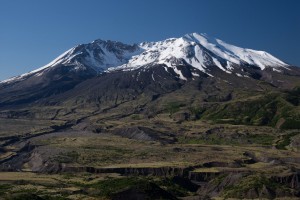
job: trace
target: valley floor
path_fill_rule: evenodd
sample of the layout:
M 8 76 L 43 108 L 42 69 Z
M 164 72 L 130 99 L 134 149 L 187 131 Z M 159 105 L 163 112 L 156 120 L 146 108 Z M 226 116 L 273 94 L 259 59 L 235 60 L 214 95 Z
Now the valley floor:
M 146 120 L 138 118 L 134 119 L 111 120 L 103 125 L 101 130 L 90 130 L 86 121 L 71 127 L 66 126 L 62 121 L 30 121 L 14 119 L 0 119 L 1 140 L 0 153 L 0 199 L 129 199 L 127 197 L 145 199 L 216 199 L 222 198 L 253 199 L 258 198 L 275 199 L 298 199 L 300 194 L 300 177 L 299 134 L 298 130 L 283 131 L 267 127 L 215 124 L 211 124 L 206 121 L 188 121 L 177 123 L 162 115 L 154 119 Z

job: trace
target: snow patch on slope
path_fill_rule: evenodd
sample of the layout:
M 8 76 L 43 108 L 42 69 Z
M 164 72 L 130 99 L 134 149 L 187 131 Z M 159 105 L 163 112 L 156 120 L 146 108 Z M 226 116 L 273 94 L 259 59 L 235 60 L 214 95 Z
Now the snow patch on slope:
M 73 70 L 77 71 L 84 70 L 88 67 L 92 68 L 97 72 L 120 70 L 127 71 L 138 69 L 142 67 L 147 68 L 157 64 L 162 64 L 169 68 L 173 69 L 181 80 L 188 80 L 176 66 L 184 66 L 187 64 L 212 77 L 210 66 L 214 65 L 224 72 L 231 74 L 237 66 L 257 66 L 262 70 L 268 67 L 272 67 L 274 72 L 281 72 L 281 68 L 289 69 L 287 64 L 268 53 L 263 51 L 257 51 L 250 49 L 241 48 L 227 43 L 221 40 L 209 37 L 205 34 L 192 33 L 179 38 L 172 38 L 156 42 L 145 42 L 138 45 L 128 45 L 113 41 L 96 40 L 91 43 L 79 45 L 70 49 L 45 66 L 33 71 L 1 82 L 0 83 L 8 83 L 24 79 L 31 75 L 42 76 L 45 70 L 61 65 L 65 65 L 74 66 Z

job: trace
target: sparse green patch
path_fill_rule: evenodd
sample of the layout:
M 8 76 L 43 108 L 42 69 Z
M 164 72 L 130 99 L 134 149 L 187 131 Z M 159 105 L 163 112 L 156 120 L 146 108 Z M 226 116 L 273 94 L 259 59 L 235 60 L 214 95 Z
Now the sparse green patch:
M 59 154 L 52 159 L 55 161 L 61 163 L 72 163 L 77 162 L 79 157 L 79 153 L 75 151 L 69 151 L 71 152 L 61 153 Z
M 165 179 L 161 179 L 154 181 L 154 182 L 162 188 L 173 195 L 178 197 L 182 197 L 187 196 L 190 192 L 185 188 L 173 182 L 175 181 L 171 178 L 163 178 Z
M 286 118 L 285 121 L 280 128 L 283 129 L 300 129 L 300 119 L 290 118 Z
M 147 187 L 146 186 L 148 183 L 149 182 L 145 179 L 144 179 L 137 177 L 123 177 L 125 178 L 113 179 L 109 179 L 97 182 L 98 183 L 90 184 L 84 184 L 86 185 L 79 184 L 87 188 L 92 188 L 96 189 L 97 193 L 96 191 L 97 195 L 98 195 L 106 197 L 110 197 L 115 193 L 117 192 L 133 186 Z
M 185 105 L 179 102 L 171 102 L 166 105 L 166 109 L 171 115 L 179 111 L 181 107 L 185 106 Z
M 178 143 L 185 144 L 199 144 L 220 145 L 237 145 L 237 146 L 245 144 L 253 144 L 268 145 L 272 145 L 275 138 L 277 138 L 273 135 L 265 134 L 259 134 L 239 135 L 234 135 L 226 137 L 221 137 L 217 135 L 213 134 L 206 136 L 193 137 L 183 136 L 178 137 Z
M 247 135 L 246 138 L 253 144 L 270 145 L 272 145 L 274 140 L 275 140 L 276 137 L 274 135 L 266 134 L 250 134 L 252 135 Z
M 191 113 L 195 118 L 196 119 L 200 119 L 202 115 L 205 111 L 205 108 L 199 107 L 189 107 L 189 110 Z
M 292 100 L 294 103 L 292 104 L 286 100 L 285 94 L 272 92 L 266 94 L 258 96 L 255 98 L 250 98 L 241 100 L 233 101 L 223 104 L 212 106 L 205 111 L 202 115 L 202 119 L 207 119 L 211 120 L 216 123 L 242 124 L 249 125 L 266 125 L 275 127 L 279 119 L 285 119 L 284 123 L 279 127 L 282 129 L 300 129 L 300 123 L 299 110 L 294 102 L 296 97 L 294 95 Z
M 13 186 L 9 184 L 0 184 L 0 196 L 4 195 L 4 194 L 10 190 Z
M 131 119 L 136 120 L 140 120 L 141 118 L 141 116 L 137 114 L 135 114 L 131 116 Z
M 224 191 L 224 195 L 222 195 L 226 198 L 244 198 L 247 193 L 251 190 L 254 190 L 260 192 L 263 188 L 264 187 L 268 188 L 271 190 L 275 191 L 280 188 L 281 189 L 285 189 L 285 186 L 272 181 L 268 178 L 262 174 L 258 174 L 256 175 L 251 175 L 244 177 L 236 184 L 230 186 L 226 186 Z
M 225 173 L 222 174 L 213 179 L 212 182 L 213 184 L 218 185 L 222 183 L 224 179 L 229 175 Z
M 212 167 L 208 168 L 198 168 L 194 170 L 193 171 L 193 172 L 197 172 L 210 173 L 215 173 L 220 172 L 220 170 L 216 168 Z
M 217 145 L 238 145 L 240 144 L 236 141 L 224 138 L 219 137 L 215 135 L 211 135 L 211 136 L 205 138 L 203 137 L 190 137 L 182 136 L 178 137 L 178 143 L 183 144 L 200 144 Z
M 291 138 L 299 134 L 300 134 L 300 132 L 292 132 L 294 133 L 290 133 L 282 136 L 283 137 L 276 145 L 276 147 L 277 149 L 286 150 L 286 146 L 288 146 L 291 142 Z

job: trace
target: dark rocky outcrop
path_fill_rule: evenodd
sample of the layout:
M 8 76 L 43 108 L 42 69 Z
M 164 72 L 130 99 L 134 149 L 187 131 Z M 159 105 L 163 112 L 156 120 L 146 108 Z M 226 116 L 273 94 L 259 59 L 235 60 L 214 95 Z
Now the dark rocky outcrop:
M 147 184 L 137 185 L 136 185 L 122 191 L 116 193 L 112 195 L 112 200 L 131 200 L 158 199 L 163 199 L 176 200 L 177 198 L 172 195 L 159 187 L 155 184 L 151 183 L 145 183 Z
M 50 172 L 56 172 L 54 173 L 61 172 L 79 172 L 100 173 L 117 173 L 123 175 L 134 175 L 149 176 L 147 175 L 164 177 L 169 176 L 175 176 L 186 177 L 188 173 L 188 169 L 186 168 L 166 167 L 127 167 L 121 168 L 123 167 L 113 168 L 104 168 L 84 167 L 77 167 L 67 166 L 63 164 L 56 168 L 60 170 L 61 171 L 47 171 Z M 46 168 L 43 170 L 47 170 Z
M 272 176 L 271 179 L 273 181 L 277 183 L 286 185 L 290 188 L 298 190 L 300 190 L 300 171 L 291 173 L 288 174 Z
M 219 172 L 189 172 L 189 174 L 188 178 L 193 181 L 200 182 L 207 182 L 217 177 L 222 173 Z

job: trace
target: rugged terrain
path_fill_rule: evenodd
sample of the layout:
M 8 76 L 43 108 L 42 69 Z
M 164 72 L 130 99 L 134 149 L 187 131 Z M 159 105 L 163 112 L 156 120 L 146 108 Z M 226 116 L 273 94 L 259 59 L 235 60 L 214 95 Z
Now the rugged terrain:
M 158 42 L 149 42 L 138 45 L 127 45 L 119 42 L 98 40 L 72 48 L 44 67 L 0 83 L 0 198 L 7 199 L 29 198 L 44 199 L 197 199 L 237 198 L 296 199 L 300 197 L 300 158 L 299 154 L 300 102 L 300 69 L 290 65 L 265 52 L 240 48 L 202 34 L 195 33 Z

